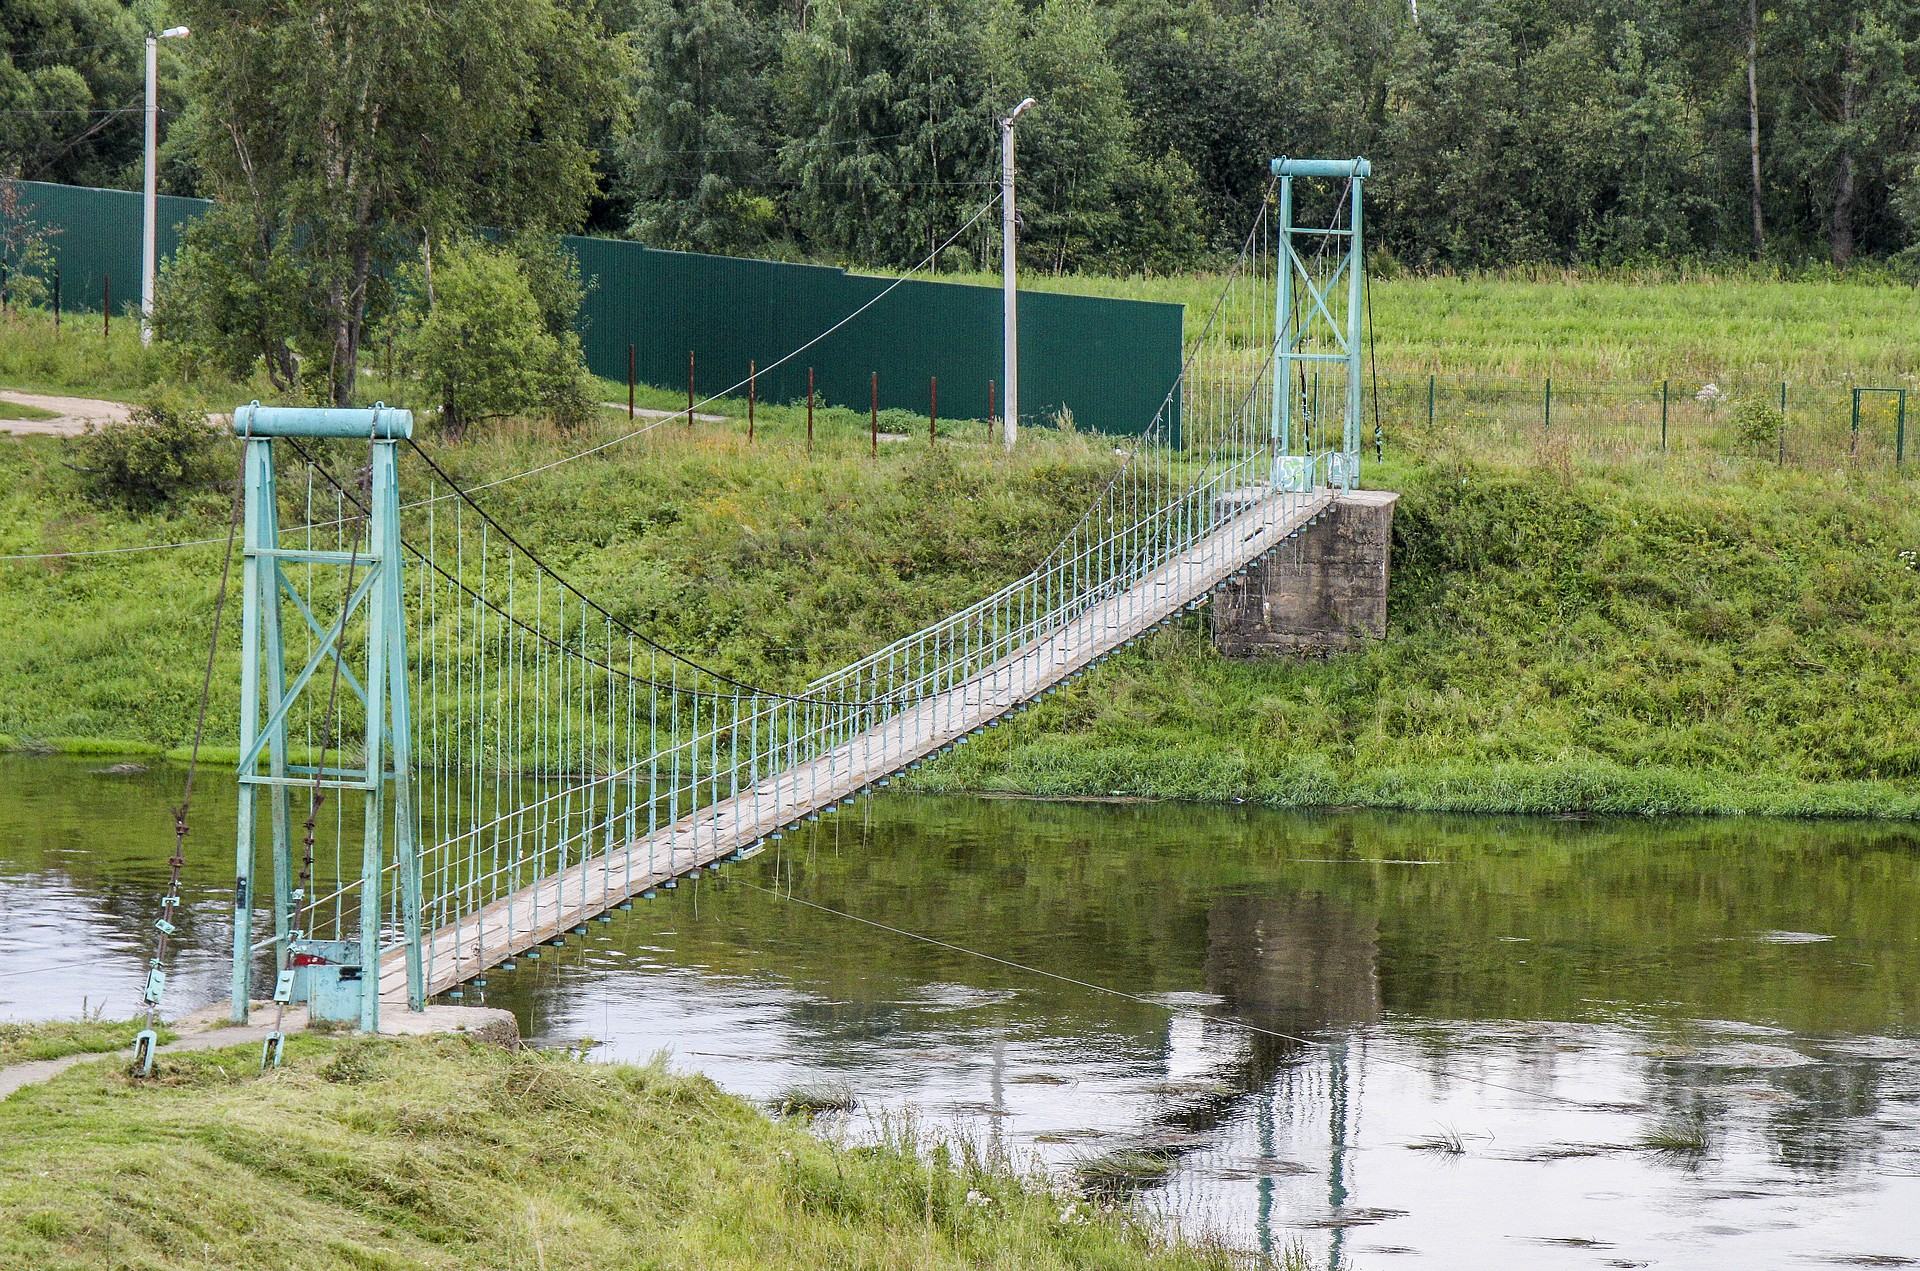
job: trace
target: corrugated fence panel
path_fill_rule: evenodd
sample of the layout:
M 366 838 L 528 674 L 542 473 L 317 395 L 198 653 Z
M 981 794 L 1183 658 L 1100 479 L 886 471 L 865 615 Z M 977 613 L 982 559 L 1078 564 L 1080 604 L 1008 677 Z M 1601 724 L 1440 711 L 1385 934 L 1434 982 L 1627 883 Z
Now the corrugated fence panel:
M 623 239 L 566 238 L 591 288 L 581 314 L 582 340 L 593 372 L 623 382 L 631 343 L 641 383 L 684 390 L 691 350 L 699 396 L 721 392 L 746 379 L 750 360 L 763 368 L 846 318 L 845 324 L 758 380 L 762 401 L 804 401 L 809 366 L 824 402 L 866 411 L 872 374 L 879 374 L 880 406 L 928 413 L 935 380 L 942 419 L 986 419 L 989 383 L 1001 379 L 1001 295 L 996 288 L 909 279 L 854 318 L 893 281 L 827 267 L 656 250 Z M 1022 291 L 1021 295 L 1021 417 L 1030 424 L 1069 410 L 1078 426 L 1119 434 L 1139 433 L 1151 422 L 1179 375 L 1182 350 L 1182 309 L 1179 305 Z M 65 308 L 98 310 L 107 284 L 117 313 L 138 302 L 140 199 L 136 193 L 22 182 L 37 219 L 61 231 L 52 239 Z M 163 259 L 175 249 L 179 228 L 210 206 L 203 200 L 161 197 L 158 240 Z
M 54 266 L 58 270 L 62 307 L 67 310 L 99 312 L 106 301 L 116 314 L 137 311 L 140 297 L 142 200 L 138 193 L 22 181 L 23 200 L 34 219 L 59 231 L 48 239 Z M 163 260 L 175 253 L 181 228 L 204 212 L 211 204 L 199 199 L 159 196 L 156 209 L 156 245 Z
M 1180 375 L 1183 307 L 1176 304 L 1105 299 L 1049 293 L 1020 292 L 1020 346 L 1022 415 L 1069 409 L 1078 427 L 1131 435 L 1144 429 L 1167 402 L 1173 437 L 1178 445 L 1179 397 L 1169 398 Z M 998 305 L 999 294 L 983 287 L 969 290 L 989 291 Z
M 747 377 L 750 363 L 763 369 L 843 318 L 852 318 L 796 357 L 759 376 L 758 394 L 765 401 L 803 401 L 808 367 L 825 402 L 865 410 L 877 372 L 880 405 L 928 413 L 937 384 L 939 415 L 948 419 L 986 419 L 990 392 L 1001 395 L 1001 294 L 996 288 L 910 280 L 881 297 L 893 280 L 823 267 L 663 251 L 619 240 L 569 238 L 585 275 L 599 279 L 584 308 L 583 325 L 589 363 L 598 374 L 623 379 L 630 343 L 641 382 L 680 389 L 687 384 L 689 352 L 693 354 L 695 392 L 701 397 L 731 388 Z M 1179 305 L 1022 291 L 1021 332 L 1022 416 L 1033 423 L 1070 409 L 1077 425 L 1115 433 L 1137 433 L 1153 420 L 1180 373 L 1182 310 Z

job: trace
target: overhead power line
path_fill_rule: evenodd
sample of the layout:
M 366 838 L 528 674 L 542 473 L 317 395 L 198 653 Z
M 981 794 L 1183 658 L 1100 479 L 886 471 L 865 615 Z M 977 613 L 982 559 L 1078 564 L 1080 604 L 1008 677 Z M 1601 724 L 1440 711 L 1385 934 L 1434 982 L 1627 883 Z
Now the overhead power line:
M 756 376 L 765 374 L 795 359 L 853 321 L 924 269 L 999 203 L 997 191 L 942 243 L 871 298 L 827 328 L 779 358 L 756 370 Z M 553 469 L 628 441 L 683 416 L 678 410 L 672 415 L 658 419 L 609 440 L 540 465 L 469 487 L 458 494 L 449 492 L 403 505 L 408 510 L 472 494 Z M 207 538 L 176 542 L 116 548 L 0 555 L 0 562 L 88 558 L 194 547 L 226 541 L 222 538 Z M 742 379 L 693 404 L 692 411 L 732 395 L 747 386 L 748 380 Z M 309 526 L 290 527 L 289 532 L 325 527 L 338 522 L 317 522 Z

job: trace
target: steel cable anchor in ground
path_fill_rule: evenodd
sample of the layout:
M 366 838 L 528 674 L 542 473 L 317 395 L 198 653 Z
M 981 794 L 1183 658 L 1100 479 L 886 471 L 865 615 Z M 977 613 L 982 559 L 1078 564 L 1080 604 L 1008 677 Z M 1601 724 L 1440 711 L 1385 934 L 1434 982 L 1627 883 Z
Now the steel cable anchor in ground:
M 170 877 L 156 924 L 156 945 L 143 995 L 145 1006 L 145 1027 L 135 1035 L 132 1071 L 140 1077 L 151 1076 L 159 1043 L 156 1023 L 166 980 L 164 961 L 169 939 L 178 929 L 175 920 L 179 902 L 185 842 L 189 829 L 188 819 L 210 697 L 211 682 L 229 588 L 234 542 L 243 506 L 244 458 L 235 478 L 235 494 L 230 513 L 223 568 L 215 608 L 189 764 L 180 805 L 174 810 L 175 846 L 169 861 Z

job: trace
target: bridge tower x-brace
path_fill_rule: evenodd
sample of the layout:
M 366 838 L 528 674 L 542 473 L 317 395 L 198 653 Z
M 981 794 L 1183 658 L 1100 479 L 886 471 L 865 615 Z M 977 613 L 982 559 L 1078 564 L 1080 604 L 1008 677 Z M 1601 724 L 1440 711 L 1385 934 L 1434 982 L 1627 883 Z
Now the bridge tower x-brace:
M 232 967 L 232 1020 L 245 1023 L 250 1007 L 252 961 L 262 945 L 252 940 L 257 791 L 268 790 L 274 898 L 272 947 L 276 970 L 275 1001 L 308 1003 L 312 1015 L 377 1032 L 386 830 L 391 827 L 401 936 L 407 946 L 409 1008 L 424 1008 L 420 952 L 421 877 L 415 833 L 406 635 L 403 607 L 396 445 L 411 436 L 412 416 L 407 410 L 263 407 L 256 402 L 234 411 L 233 430 L 245 441 L 239 791 Z M 274 464 L 276 438 L 343 439 L 369 442 L 370 478 L 363 545 L 356 519 L 347 532 L 349 551 L 281 547 Z M 357 935 L 321 942 L 295 926 L 307 898 L 296 884 L 291 796 L 317 786 L 344 798 L 347 791 L 363 791 L 362 851 L 358 893 Z M 291 763 L 289 722 L 302 707 L 334 743 L 316 757 L 320 765 Z M 311 651 L 290 680 L 283 618 L 291 608 L 315 637 Z M 315 616 L 323 578 L 345 599 L 330 622 Z M 343 745 L 337 720 L 354 713 L 364 721 L 359 747 Z M 302 594 L 287 566 L 317 566 L 308 594 Z M 352 649 L 346 633 L 363 607 L 367 615 L 360 649 Z
M 1372 171 L 1368 159 L 1294 159 L 1283 157 L 1271 161 L 1271 172 L 1279 180 L 1276 254 L 1277 274 L 1270 437 L 1274 455 L 1274 488 L 1300 492 L 1314 487 L 1318 452 L 1327 452 L 1326 484 L 1350 491 L 1359 481 L 1361 434 L 1364 257 L 1362 223 L 1362 185 Z M 1328 224 L 1307 226 L 1295 224 L 1294 182 L 1298 177 L 1343 181 Z M 1340 420 L 1338 449 L 1327 450 L 1334 417 Z M 1336 373 L 1323 385 L 1320 371 L 1344 365 L 1344 386 Z

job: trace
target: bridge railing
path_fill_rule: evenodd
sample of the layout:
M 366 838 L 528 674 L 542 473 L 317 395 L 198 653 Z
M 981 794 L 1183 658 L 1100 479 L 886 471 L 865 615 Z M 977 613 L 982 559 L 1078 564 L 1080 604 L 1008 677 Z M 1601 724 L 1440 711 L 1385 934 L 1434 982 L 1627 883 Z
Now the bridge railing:
M 425 948 L 428 982 L 446 981 L 444 957 L 492 962 L 542 936 L 564 915 L 603 908 L 644 880 L 669 877 L 897 769 L 982 719 L 981 705 L 1009 709 L 1039 688 L 1049 641 L 1103 649 L 1170 607 L 1199 597 L 1149 597 L 1141 584 L 1178 567 L 1190 588 L 1204 547 L 1226 555 L 1221 529 L 1245 518 L 1284 512 L 1312 497 L 1324 465 L 1283 491 L 1271 432 L 1273 281 L 1264 211 L 1152 426 L 1125 442 L 1109 482 L 1063 538 L 1029 572 L 954 613 L 788 693 L 753 687 L 649 640 L 526 554 L 470 500 L 424 504 L 409 532 L 414 686 L 422 926 L 456 934 Z M 401 935 L 400 886 L 386 886 L 391 939 Z

